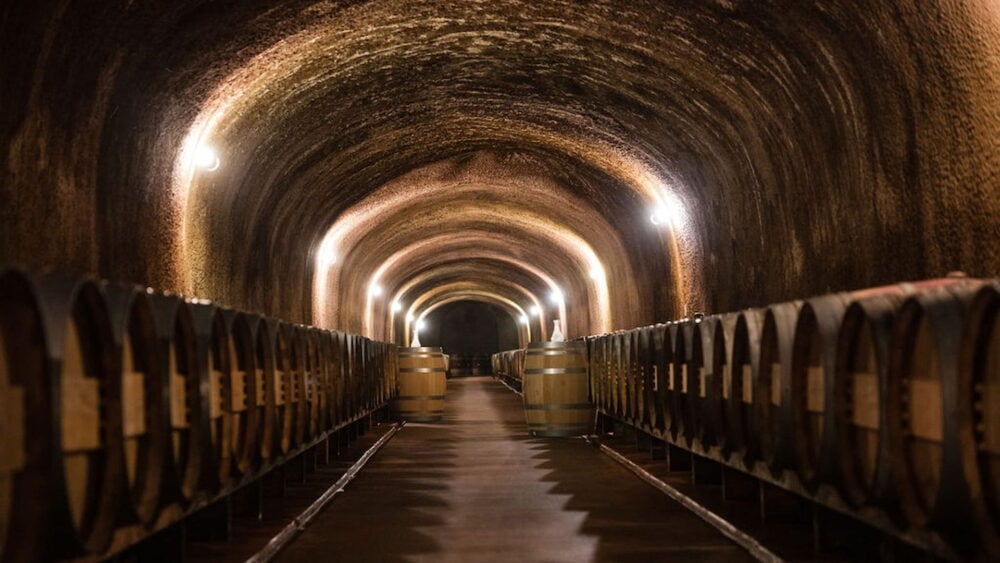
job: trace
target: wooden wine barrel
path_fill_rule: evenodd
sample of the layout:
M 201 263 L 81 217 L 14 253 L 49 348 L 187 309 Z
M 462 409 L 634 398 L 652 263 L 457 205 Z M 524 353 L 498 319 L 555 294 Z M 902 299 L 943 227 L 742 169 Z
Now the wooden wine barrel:
M 693 405 L 696 390 L 696 373 L 692 374 L 689 369 L 692 355 L 693 333 L 696 325 L 693 320 L 683 320 L 672 325 L 672 340 L 673 354 L 671 396 L 673 431 L 675 439 L 682 440 L 687 447 L 692 447 L 694 436 Z
M 154 525 L 159 514 L 162 502 L 170 439 L 167 417 L 170 402 L 162 391 L 165 383 L 164 362 L 160 359 L 163 353 L 158 345 L 156 321 L 149 293 L 139 287 L 105 283 L 103 290 L 106 300 L 121 380 L 121 437 L 123 452 L 123 487 L 127 500 L 128 514 L 122 516 L 125 523 L 134 522 L 148 528 Z
M 595 402 L 597 406 L 607 412 L 611 411 L 612 407 L 610 373 L 610 363 L 609 359 L 610 337 L 607 335 L 602 335 L 596 339 L 592 346 L 592 369 L 597 369 L 591 376 Z
M 796 472 L 800 480 L 808 490 L 815 491 L 821 482 L 834 483 L 837 478 L 836 466 L 837 444 L 834 402 L 835 362 L 838 337 L 844 312 L 851 301 L 849 294 L 841 293 L 814 298 L 804 302 L 796 322 L 791 374 L 791 400 L 794 435 L 793 441 Z
M 336 428 L 345 421 L 344 396 L 345 391 L 343 374 L 345 367 L 344 333 L 332 331 L 330 337 L 331 354 L 329 358 L 330 368 L 330 382 L 331 392 L 330 405 L 332 421 L 332 426 Z
M 623 352 L 623 331 L 617 331 L 611 335 L 610 350 L 609 374 L 611 393 L 611 412 L 616 416 L 620 418 L 624 416 L 624 392 L 625 368 L 623 364 L 624 355 Z
M 280 439 L 283 433 L 283 398 L 281 394 L 280 379 L 276 374 L 276 343 L 278 328 L 277 321 L 256 315 L 243 313 L 251 331 L 254 345 L 254 375 L 257 403 L 263 414 L 259 438 L 258 451 L 263 468 L 275 463 L 281 457 Z
M 0 551 L 3 561 L 41 561 L 47 555 L 48 509 L 52 486 L 51 479 L 52 455 L 55 448 L 55 434 L 52 422 L 53 405 L 45 350 L 46 345 L 37 295 L 32 279 L 22 272 L 0 265 L 0 403 L 3 407 L 0 423 Z
M 708 316 L 697 322 L 693 332 L 692 350 L 689 362 L 689 373 L 692 377 L 693 397 L 692 415 L 694 438 L 705 450 L 718 444 L 718 431 L 721 425 L 721 389 L 722 371 L 725 365 L 725 344 L 719 317 L 715 316 Z
M 969 305 L 968 318 L 964 334 L 959 366 L 956 421 L 963 471 L 972 501 L 971 517 L 984 552 L 992 559 L 1000 558 L 1000 283 L 992 282 L 980 289 Z
M 389 393 L 388 400 L 394 400 L 398 394 L 399 351 L 397 345 L 389 344 L 389 361 L 385 375 L 387 379 L 388 389 Z
M 552 437 L 585 435 L 594 432 L 594 408 L 589 398 L 589 378 L 587 366 L 586 348 L 583 342 L 577 341 L 561 342 L 538 342 L 530 343 L 525 355 L 524 380 L 523 384 L 525 408 L 528 430 L 531 435 Z
M 676 440 L 680 434 L 682 425 L 677 408 L 678 399 L 674 396 L 680 392 L 680 383 L 675 358 L 675 342 L 677 338 L 679 325 L 675 322 L 670 322 L 664 327 L 662 357 L 658 360 L 664 375 L 664 384 L 660 394 L 661 403 L 664 414 L 664 432 Z
M 202 456 L 206 455 L 203 426 L 207 423 L 201 391 L 205 378 L 204 367 L 198 364 L 196 334 L 191 308 L 179 296 L 155 293 L 150 296 L 156 328 L 156 341 L 160 351 L 159 360 L 167 383 L 160 388 L 166 390 L 166 422 L 170 432 L 170 443 L 167 448 L 167 461 L 164 482 L 165 492 L 162 501 L 167 509 L 176 504 L 182 509 L 198 496 L 203 464 Z M 165 518 L 170 521 L 181 516 L 175 511 L 161 512 L 161 521 Z
M 266 397 L 262 386 L 263 378 L 258 378 L 255 360 L 253 330 L 247 316 L 236 311 L 223 309 L 220 313 L 226 336 L 225 350 L 218 350 L 218 354 L 227 358 L 226 363 L 229 367 L 230 391 L 227 407 L 231 415 L 231 436 L 230 440 L 234 470 L 244 476 L 251 475 L 258 466 L 260 445 L 266 406 Z
M 894 318 L 900 299 L 892 295 L 881 295 L 854 301 L 846 310 L 839 333 L 835 366 L 835 408 L 837 412 L 837 457 L 839 464 L 839 482 L 843 496 L 853 507 L 891 502 L 890 463 L 883 406 L 886 402 L 885 373 L 887 367 L 888 343 Z
M 734 400 L 734 372 L 732 364 L 735 329 L 740 313 L 729 313 L 718 316 L 713 344 L 716 376 L 713 392 L 717 399 L 716 422 L 716 439 L 720 448 L 720 454 L 723 460 L 728 460 L 734 450 L 732 440 L 728 437 L 732 435 L 731 427 L 740 423 L 733 419 L 733 410 L 731 406 Z
M 971 430 L 976 401 L 970 396 L 966 399 L 960 398 L 959 369 L 963 332 L 967 324 L 968 305 L 975 296 L 979 284 L 962 284 L 917 293 L 906 300 L 897 314 L 891 342 L 887 387 L 886 422 L 893 465 L 893 472 L 903 514 L 911 525 L 918 527 L 933 526 L 958 544 L 973 544 L 967 518 L 972 509 L 969 487 L 963 470 L 960 437 L 963 423 Z
M 275 404 L 277 428 L 278 432 L 277 437 L 278 450 L 282 456 L 288 456 L 293 452 L 297 443 L 297 437 L 296 428 L 299 417 L 299 397 L 298 378 L 296 372 L 298 368 L 297 348 L 293 328 L 285 323 L 275 323 L 273 387 L 275 391 Z
M 408 421 L 434 422 L 443 418 L 447 382 L 445 373 L 443 355 L 439 347 L 411 347 L 409 348 L 400 348 L 398 353 L 399 363 L 399 391 L 396 400 L 396 409 L 400 417 Z
M 227 404 L 232 391 L 232 381 L 230 377 L 226 327 L 216 307 L 206 300 L 188 300 L 185 305 L 191 315 L 194 338 L 195 363 L 197 367 L 199 392 L 191 399 L 199 404 L 196 413 L 201 414 L 196 420 L 188 413 L 191 432 L 197 434 L 197 441 L 201 445 L 198 491 L 201 496 L 212 496 L 232 483 L 233 474 L 232 446 L 230 441 L 232 436 L 232 416 Z
M 622 392 L 621 400 L 622 404 L 622 418 L 634 427 L 636 423 L 635 403 L 634 399 L 637 376 L 635 361 L 633 332 L 627 330 L 622 332 L 621 337 Z
M 236 360 L 231 342 L 233 337 L 230 333 L 231 322 L 235 312 L 214 308 L 208 355 L 209 393 L 208 397 L 209 441 L 215 451 L 213 458 L 215 466 L 215 477 L 207 482 L 210 492 L 215 493 L 221 489 L 230 487 L 238 478 L 238 471 L 234 454 L 235 449 L 234 441 L 239 435 L 235 428 L 246 409 L 236 412 L 234 405 L 237 392 L 243 392 L 245 401 L 245 390 L 241 387 L 245 380 L 241 379 L 234 364 Z
M 54 504 L 48 525 L 57 541 L 53 548 L 59 557 L 101 553 L 110 543 L 115 524 L 122 481 L 121 434 L 121 388 L 110 321 L 103 295 L 96 283 L 71 277 L 45 276 L 38 285 L 39 302 L 45 333 L 53 405 L 56 409 L 56 440 L 53 440 L 56 478 L 53 484 Z
M 653 387 L 653 410 L 651 414 L 653 418 L 652 424 L 655 431 L 662 435 L 666 432 L 669 424 L 668 416 L 670 407 L 669 386 L 669 362 L 670 353 L 668 349 L 669 331 L 667 324 L 656 324 L 651 331 L 651 355 Z
M 756 385 L 760 434 L 760 456 L 775 476 L 780 476 L 782 470 L 792 465 L 792 451 L 794 435 L 791 401 L 791 370 L 794 335 L 798 312 L 802 303 L 797 301 L 773 305 L 766 310 L 761 332 L 759 368 Z
M 759 368 L 759 358 L 760 338 L 764 312 L 758 309 L 748 309 L 739 313 L 734 328 L 730 360 L 731 374 L 731 389 L 726 407 L 728 423 L 724 437 L 723 448 L 733 453 L 747 465 L 751 466 L 759 457 L 759 421 L 756 415 L 756 384 Z
M 652 333 L 656 327 L 648 326 L 639 329 L 637 348 L 638 362 L 642 384 L 640 390 L 640 399 L 639 404 L 641 415 L 640 419 L 641 427 L 648 432 L 652 432 L 656 423 L 656 379 Z
M 323 382 L 324 374 L 320 360 L 320 348 L 319 331 L 312 327 L 302 326 L 300 330 L 304 358 L 303 367 L 305 410 L 305 428 L 306 438 L 311 440 L 317 437 L 323 430 L 323 418 L 324 389 Z

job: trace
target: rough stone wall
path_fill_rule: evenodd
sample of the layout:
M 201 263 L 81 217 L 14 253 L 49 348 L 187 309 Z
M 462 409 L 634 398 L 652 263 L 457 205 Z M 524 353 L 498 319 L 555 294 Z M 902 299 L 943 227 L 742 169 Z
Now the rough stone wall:
M 234 1 L 4 2 L 0 9 L 0 149 L 0 259 L 39 268 L 68 268 L 200 295 L 302 322 L 314 318 L 315 251 L 329 228 L 350 208 L 380 204 L 368 197 L 394 181 L 445 162 L 512 157 L 534 171 L 504 185 L 484 172 L 478 197 L 516 203 L 511 220 L 475 221 L 449 235 L 471 248 L 490 247 L 491 235 L 531 213 L 551 218 L 550 224 L 507 230 L 535 243 L 511 250 L 522 265 L 537 265 L 575 291 L 568 301 L 573 333 L 592 331 L 595 312 L 580 261 L 566 257 L 569 247 L 545 247 L 547 228 L 570 224 L 608 264 L 612 329 L 677 316 L 692 308 L 715 312 L 818 293 L 963 270 L 975 276 L 1000 274 L 1000 9 L 991 0 L 845 2 L 833 1 L 395 1 L 346 2 L 238 0 Z M 332 306 L 343 323 L 360 322 L 364 289 L 386 252 L 345 253 Z M 677 237 L 649 228 L 649 195 L 665 189 L 685 203 L 688 220 Z M 205 132 L 223 161 L 216 173 L 179 173 L 178 156 L 191 133 Z M 434 248 L 413 249 L 406 269 L 389 271 L 383 283 L 394 288 L 424 274 L 429 286 L 452 274 L 434 274 Z M 384 221 L 358 234 L 368 250 L 392 246 L 399 221 Z M 495 293 L 546 291 L 539 280 L 514 283 L 493 276 L 479 285 Z M 405 226 L 416 239 L 438 234 L 443 216 L 425 212 Z M 433 182 L 413 194 L 429 206 L 449 203 L 447 185 Z M 522 267 L 503 261 L 515 279 Z

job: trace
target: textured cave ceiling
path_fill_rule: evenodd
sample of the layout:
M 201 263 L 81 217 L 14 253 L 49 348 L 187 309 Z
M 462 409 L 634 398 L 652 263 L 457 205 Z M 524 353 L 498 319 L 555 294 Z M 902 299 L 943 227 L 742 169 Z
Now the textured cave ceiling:
M 702 311 L 717 312 L 816 293 L 963 270 L 974 275 L 997 275 L 1000 261 L 1000 8 L 996 2 L 680 1 L 448 1 L 191 1 L 7 4 L 0 8 L 0 51 L 20 54 L 0 61 L 0 151 L 3 155 L 0 255 L 38 267 L 68 267 L 210 298 L 286 318 L 387 338 L 407 331 L 406 315 L 467 298 L 489 302 L 514 316 L 534 304 L 547 309 L 532 325 L 535 336 L 555 317 L 565 317 L 571 335 L 600 332 Z M 189 166 L 190 151 L 203 144 L 217 149 L 222 166 L 211 172 Z M 680 204 L 684 219 L 668 227 L 648 221 L 652 208 Z M 548 300 L 554 286 L 566 295 L 562 311 Z

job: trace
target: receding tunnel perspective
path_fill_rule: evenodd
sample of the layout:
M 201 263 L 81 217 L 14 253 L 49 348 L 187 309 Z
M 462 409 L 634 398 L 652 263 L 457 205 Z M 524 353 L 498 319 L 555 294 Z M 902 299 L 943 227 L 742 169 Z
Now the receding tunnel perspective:
M 114 0 L 100 3 L 8 1 L 0 6 L 0 561 L 386 561 L 991 560 L 1000 558 L 1000 2 L 993 0 L 876 0 L 862 4 L 829 0 L 355 0 Z

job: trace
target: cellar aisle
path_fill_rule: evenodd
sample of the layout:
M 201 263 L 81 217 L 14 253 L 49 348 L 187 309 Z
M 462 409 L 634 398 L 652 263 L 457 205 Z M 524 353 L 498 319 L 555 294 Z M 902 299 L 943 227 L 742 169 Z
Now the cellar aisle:
M 520 397 L 486 376 L 449 380 L 444 422 L 436 424 L 410 423 L 390 441 L 358 476 L 278 559 L 291 562 L 344 561 L 416 562 L 427 561 L 567 561 L 749 561 L 750 556 L 703 521 L 579 439 L 542 439 L 527 437 Z

